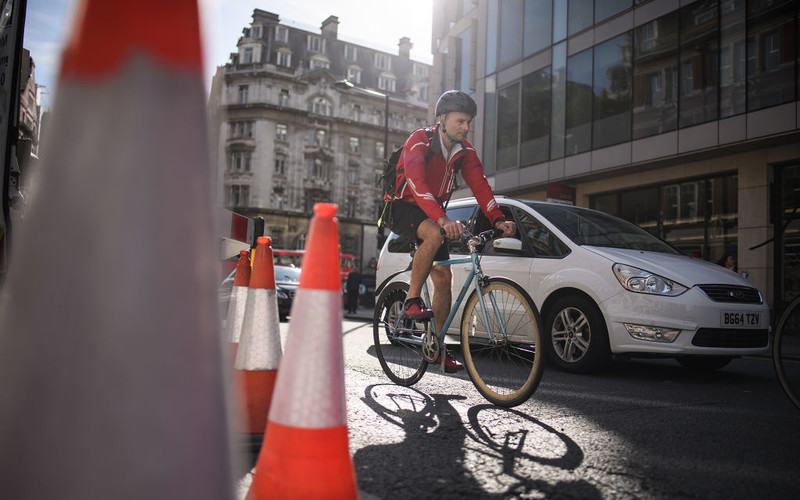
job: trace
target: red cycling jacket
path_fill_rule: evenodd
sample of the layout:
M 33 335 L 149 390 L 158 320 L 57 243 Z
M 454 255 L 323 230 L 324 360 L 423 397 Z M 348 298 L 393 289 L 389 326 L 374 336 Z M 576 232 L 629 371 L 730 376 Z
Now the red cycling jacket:
M 429 143 L 428 134 L 425 129 L 419 129 L 413 132 L 405 142 L 401 156 L 398 162 L 396 184 L 401 190 L 394 195 L 396 199 L 419 206 L 433 222 L 446 215 L 442 207 L 450 196 L 455 178 L 455 166 L 460 163 L 460 174 L 473 193 L 487 218 L 494 224 L 497 219 L 503 217 L 483 171 L 483 167 L 473 146 L 467 140 L 453 146 L 453 153 L 448 163 L 443 154 L 438 125 Z M 433 153 L 426 165 L 425 159 L 431 149 Z

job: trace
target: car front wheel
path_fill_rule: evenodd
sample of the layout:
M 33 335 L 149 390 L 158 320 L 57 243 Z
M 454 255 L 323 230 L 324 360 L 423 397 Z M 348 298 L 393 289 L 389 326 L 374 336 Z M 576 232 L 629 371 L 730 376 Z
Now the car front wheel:
M 564 371 L 576 373 L 586 373 L 597 370 L 607 363 L 610 358 L 609 340 L 606 325 L 601 313 L 595 304 L 588 298 L 578 295 L 571 295 L 560 298 L 548 308 L 545 326 L 545 344 L 550 362 Z

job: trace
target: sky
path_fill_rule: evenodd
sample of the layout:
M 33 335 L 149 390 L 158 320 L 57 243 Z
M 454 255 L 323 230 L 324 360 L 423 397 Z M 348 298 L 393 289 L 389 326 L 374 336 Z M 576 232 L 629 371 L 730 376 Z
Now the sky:
M 306 30 L 318 33 L 322 22 L 331 15 L 339 17 L 338 34 L 339 39 L 397 55 L 399 38 L 408 36 L 414 45 L 411 51 L 411 59 L 425 63 L 432 64 L 431 37 L 432 0 L 405 0 L 398 2 L 345 0 L 198 0 L 200 5 L 205 57 L 205 82 L 208 89 L 216 67 L 228 62 L 230 53 L 237 51 L 236 43 L 244 27 L 249 26 L 255 8 L 278 14 L 282 23 Z M 28 0 L 23 46 L 30 50 L 35 66 L 36 84 L 44 85 L 42 101 L 46 108 L 50 108 L 57 89 L 59 66 L 63 45 L 70 32 L 78 0 Z

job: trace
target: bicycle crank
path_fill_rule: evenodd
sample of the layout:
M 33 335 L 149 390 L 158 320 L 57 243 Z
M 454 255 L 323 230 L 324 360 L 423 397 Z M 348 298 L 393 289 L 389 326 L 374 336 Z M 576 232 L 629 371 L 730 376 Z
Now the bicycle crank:
M 441 345 L 438 336 L 429 331 L 423 336 L 421 346 L 423 358 L 427 361 L 433 363 L 439 356 Z

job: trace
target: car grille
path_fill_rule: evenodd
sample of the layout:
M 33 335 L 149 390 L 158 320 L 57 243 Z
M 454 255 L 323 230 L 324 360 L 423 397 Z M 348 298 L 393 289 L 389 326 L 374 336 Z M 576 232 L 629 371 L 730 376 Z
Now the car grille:
M 730 285 L 721 285 L 705 284 L 696 286 L 711 299 L 716 302 L 735 303 L 754 303 L 759 304 L 763 301 L 760 293 L 756 288 Z
M 768 344 L 768 330 L 764 329 L 735 329 L 713 328 L 700 328 L 693 337 L 692 344 L 701 347 L 730 348 L 751 348 L 766 347 Z

